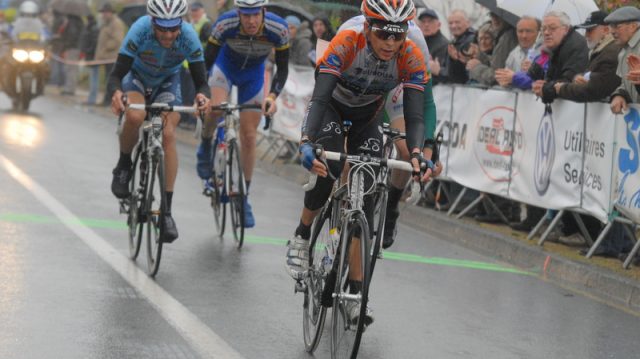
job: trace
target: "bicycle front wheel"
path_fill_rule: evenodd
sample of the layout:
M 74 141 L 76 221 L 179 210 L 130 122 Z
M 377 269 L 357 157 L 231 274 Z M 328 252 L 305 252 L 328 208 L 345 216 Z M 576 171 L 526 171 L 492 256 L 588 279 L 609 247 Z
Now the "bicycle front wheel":
M 240 160 L 239 147 L 236 141 L 232 140 L 229 144 L 228 149 L 229 153 L 226 174 L 227 178 L 226 185 L 226 189 L 229 199 L 229 214 L 231 218 L 231 226 L 238 249 L 242 248 L 244 237 L 244 220 L 245 190 L 245 183 L 243 171 Z
M 153 278 L 157 273 L 159 268 L 162 251 L 162 229 L 164 218 L 166 202 L 164 168 L 164 158 L 160 150 L 153 155 L 146 200 L 147 240 L 147 251 L 148 273 Z
M 368 297 L 368 284 L 370 271 L 369 264 L 369 234 L 367 222 L 362 213 L 358 213 L 344 219 L 342 227 L 340 251 L 338 263 L 332 310 L 332 330 L 331 345 L 332 359 L 351 358 L 356 358 L 365 326 L 365 320 Z M 362 280 L 362 288 L 358 294 L 350 285 L 350 277 Z
M 322 296 L 332 265 L 332 259 L 327 247 L 331 240 L 331 231 L 337 230 L 331 226 L 331 205 L 327 205 L 323 209 L 320 215 L 316 216 L 312 225 L 312 234 L 310 239 L 309 256 L 309 269 L 307 278 L 305 279 L 306 285 L 306 289 L 303 304 L 303 333 L 306 351 L 312 353 L 316 349 L 322 335 L 326 314 L 327 308 L 322 305 Z
M 386 216 L 386 209 L 388 197 L 388 193 L 386 189 L 378 189 L 375 195 L 375 200 L 374 223 L 376 230 L 375 234 L 372 236 L 373 242 L 371 246 L 370 263 L 371 277 L 373 274 L 374 268 L 380 252 L 383 239 Z
M 227 196 L 224 189 L 225 168 L 215 168 L 215 165 L 212 172 L 213 174 L 211 180 L 213 189 L 211 194 L 211 206 L 213 210 L 216 227 L 218 232 L 217 232 L 220 237 L 224 236 L 226 216 L 226 208 Z M 216 154 L 220 156 L 226 156 L 227 154 L 226 150 Z
M 135 260 L 139 254 L 143 233 L 143 224 L 145 220 L 142 211 L 144 207 L 144 199 L 146 190 L 147 176 L 147 172 L 145 169 L 145 164 L 141 159 L 141 151 L 137 148 L 134 153 L 133 172 L 129 188 L 131 194 L 129 200 L 128 216 L 127 220 L 128 228 L 129 258 Z

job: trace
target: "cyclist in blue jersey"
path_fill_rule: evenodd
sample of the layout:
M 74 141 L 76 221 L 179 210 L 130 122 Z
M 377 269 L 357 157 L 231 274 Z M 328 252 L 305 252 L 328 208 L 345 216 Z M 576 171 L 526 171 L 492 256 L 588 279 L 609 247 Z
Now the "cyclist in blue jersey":
M 283 88 L 288 76 L 289 44 L 289 32 L 287 23 L 280 17 L 267 11 L 264 7 L 269 0 L 234 0 L 236 8 L 221 15 L 215 23 L 205 51 L 206 68 L 211 69 L 209 80 L 214 105 L 227 101 L 232 85 L 238 86 L 238 104 L 261 104 L 263 113 L 270 115 L 276 112 L 275 100 Z M 248 195 L 256 156 L 255 152 L 257 131 L 261 118 L 260 110 L 247 110 L 240 112 L 240 125 L 241 159 Z M 205 181 L 205 187 L 212 175 L 212 137 L 221 113 L 213 111 L 205 122 L 201 143 L 197 152 L 197 170 L 199 177 Z M 263 95 L 265 60 L 274 48 L 277 71 L 273 78 L 268 96 Z M 255 222 L 250 205 L 247 200 L 244 205 L 244 224 L 247 229 L 253 227 Z
M 109 83 L 115 90 L 112 99 L 112 112 L 117 115 L 126 110 L 123 97 L 126 93 L 127 103 L 144 104 L 147 91 L 151 93 L 150 101 L 167 103 L 171 105 L 182 105 L 182 99 L 180 89 L 180 71 L 183 61 L 187 60 L 195 85 L 197 94 L 194 101 L 200 111 L 209 112 L 209 91 L 202 47 L 198 35 L 190 24 L 183 22 L 182 18 L 187 12 L 188 5 L 186 0 L 148 0 L 147 5 L 148 16 L 141 17 L 132 25 L 123 42 L 113 70 L 109 78 Z M 138 140 L 138 131 L 146 115 L 145 111 L 127 110 L 120 140 L 120 158 L 113 172 L 112 191 L 117 198 L 125 198 L 129 196 L 129 182 L 133 171 L 131 153 Z M 163 138 L 163 145 L 165 153 L 166 198 L 167 202 L 165 219 L 161 226 L 163 230 L 161 237 L 164 242 L 171 242 L 178 237 L 178 232 L 171 214 L 171 206 L 178 165 L 175 137 L 175 130 L 180 118 L 178 113 L 172 112 L 165 115 Z

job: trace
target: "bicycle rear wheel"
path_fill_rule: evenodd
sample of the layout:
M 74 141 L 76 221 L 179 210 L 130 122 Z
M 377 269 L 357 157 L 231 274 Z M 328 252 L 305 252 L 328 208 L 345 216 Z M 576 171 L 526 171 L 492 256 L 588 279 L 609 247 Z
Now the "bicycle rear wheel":
M 161 258 L 163 241 L 162 241 L 163 229 L 162 231 L 166 203 L 164 169 L 164 156 L 159 149 L 153 156 L 146 200 L 147 240 L 147 251 L 148 273 L 152 278 L 157 274 L 159 267 Z
M 133 171 L 130 183 L 130 193 L 127 223 L 128 227 L 129 259 L 135 260 L 139 253 L 142 240 L 144 225 L 144 217 L 142 213 L 145 197 L 147 178 L 146 164 L 142 160 L 141 151 L 138 146 L 134 152 Z
M 245 192 L 245 183 L 243 171 L 241 164 L 238 144 L 235 140 L 231 140 L 228 147 L 229 154 L 226 174 L 227 178 L 226 183 L 226 188 L 229 199 L 229 214 L 231 218 L 231 227 L 239 250 L 242 247 L 244 238 L 244 216 Z
M 368 286 L 370 270 L 369 265 L 369 235 L 366 221 L 362 213 L 357 213 L 344 219 L 341 236 L 341 243 L 332 311 L 332 332 L 331 345 L 332 359 L 345 358 L 356 358 L 365 327 L 364 322 L 368 298 Z M 350 293 L 349 278 L 349 273 L 362 273 L 362 289 L 360 293 Z M 352 251 L 357 251 L 361 259 L 360 263 L 349 263 L 349 255 L 351 251 L 351 246 L 355 246 Z M 350 313 L 359 307 L 355 321 L 350 320 Z
M 306 285 L 306 289 L 303 304 L 303 333 L 306 351 L 312 353 L 316 349 L 322 335 L 326 314 L 327 308 L 322 305 L 322 294 L 327 283 L 327 279 L 332 267 L 326 246 L 331 240 L 331 231 L 336 229 L 331 225 L 331 210 L 332 206 L 328 204 L 323 209 L 321 213 L 314 220 L 312 227 L 312 234 L 310 239 L 309 256 L 309 269 L 307 278 L 305 279 Z

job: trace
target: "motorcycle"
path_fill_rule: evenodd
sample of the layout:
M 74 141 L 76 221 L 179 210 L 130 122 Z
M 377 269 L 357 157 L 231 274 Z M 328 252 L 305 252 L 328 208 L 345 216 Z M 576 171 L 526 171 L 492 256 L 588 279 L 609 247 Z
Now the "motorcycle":
M 2 87 L 7 95 L 11 98 L 13 110 L 25 112 L 28 111 L 32 99 L 44 93 L 44 87 L 48 77 L 49 71 L 47 61 L 47 52 L 44 45 L 40 40 L 40 35 L 36 33 L 20 33 L 16 42 L 11 45 L 3 65 Z

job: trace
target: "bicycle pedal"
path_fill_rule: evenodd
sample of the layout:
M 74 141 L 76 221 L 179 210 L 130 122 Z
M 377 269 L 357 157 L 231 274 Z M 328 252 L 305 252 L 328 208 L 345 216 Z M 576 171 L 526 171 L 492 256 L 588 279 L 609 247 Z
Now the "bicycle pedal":
M 294 293 L 302 293 L 306 292 L 307 288 L 306 283 L 303 282 L 299 280 L 295 283 Z
M 377 253 L 377 258 L 380 259 L 384 259 L 384 255 L 382 251 L 379 251 L 378 255 Z
M 119 213 L 122 214 L 127 214 L 129 211 L 129 203 L 127 199 L 121 199 L 119 202 L 120 206 L 119 209 Z

